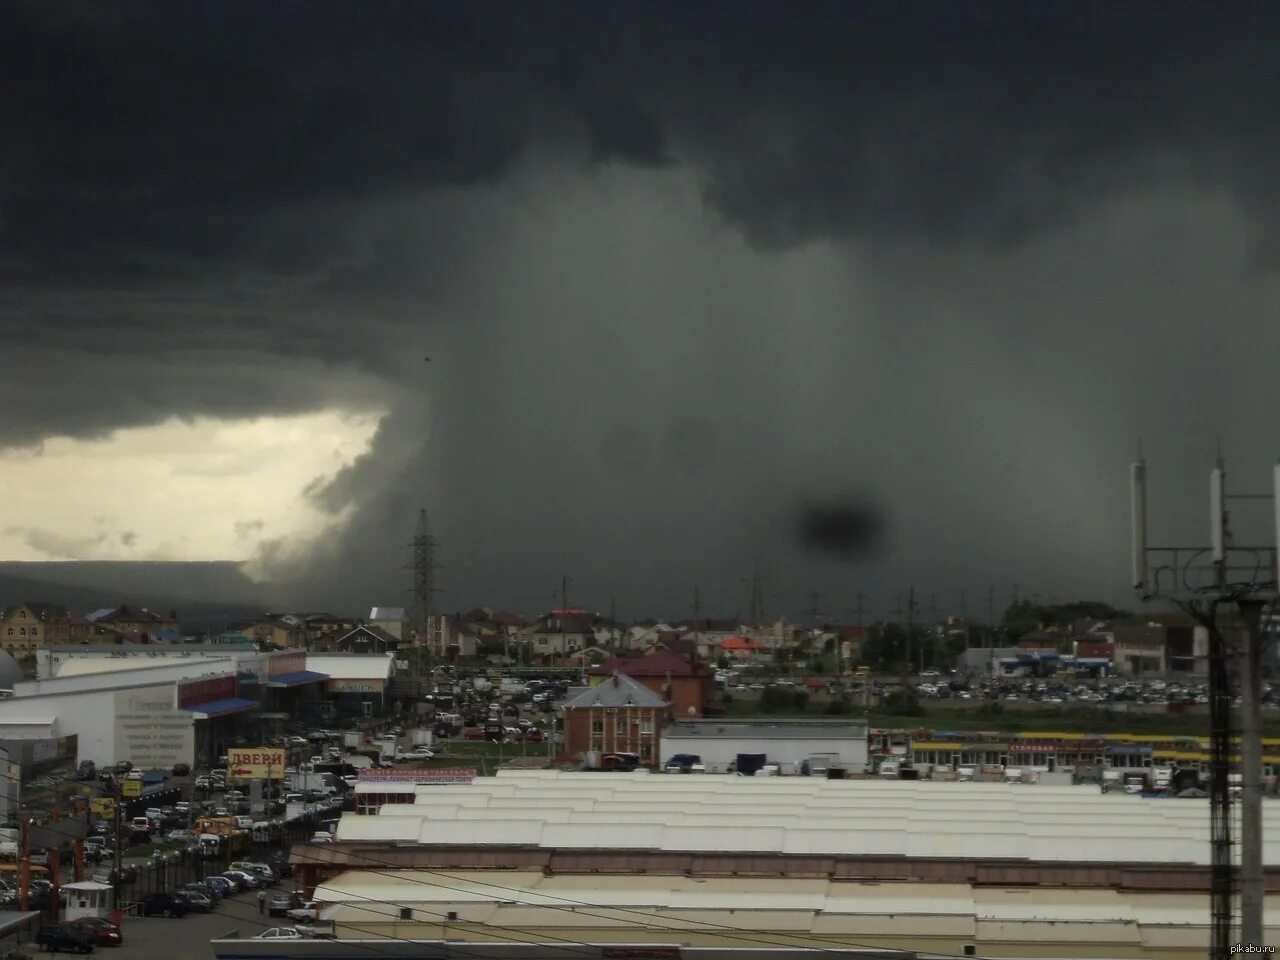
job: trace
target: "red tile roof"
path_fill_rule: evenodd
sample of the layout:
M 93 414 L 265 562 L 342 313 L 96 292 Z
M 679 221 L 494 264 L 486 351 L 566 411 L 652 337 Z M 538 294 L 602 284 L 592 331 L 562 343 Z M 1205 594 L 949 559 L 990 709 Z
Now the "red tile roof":
M 732 636 L 721 641 L 721 648 L 727 650 L 740 650 L 747 651 L 764 649 L 764 644 L 739 636 Z
M 694 664 L 680 655 L 667 650 L 661 650 L 652 654 L 637 658 L 614 658 L 588 671 L 592 675 L 611 675 L 616 672 L 633 677 L 648 676 L 697 676 L 709 673 L 709 669 L 703 664 Z

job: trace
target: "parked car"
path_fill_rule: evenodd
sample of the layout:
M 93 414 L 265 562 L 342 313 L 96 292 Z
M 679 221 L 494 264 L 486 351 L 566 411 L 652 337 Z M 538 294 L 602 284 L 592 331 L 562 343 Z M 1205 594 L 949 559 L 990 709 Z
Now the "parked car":
M 157 892 L 148 895 L 142 898 L 141 903 L 142 911 L 144 916 L 184 917 L 190 908 L 185 900 L 169 893 Z
M 301 935 L 298 931 L 292 928 L 282 927 L 270 928 L 253 938 L 255 939 L 274 940 L 300 939 Z
M 37 945 L 51 952 L 80 953 L 85 954 L 93 952 L 95 946 L 93 940 L 69 924 L 55 924 L 41 927 L 35 938 Z
M 278 917 L 287 915 L 289 911 L 296 908 L 299 904 L 298 898 L 292 893 L 276 893 L 269 898 L 266 905 L 268 913 L 271 917 Z
M 67 921 L 65 925 L 72 928 L 98 945 L 120 946 L 123 942 L 122 934 L 119 927 L 104 918 L 96 917 L 85 917 L 75 920 Z
M 183 888 L 175 891 L 174 896 L 186 903 L 190 912 L 209 913 L 213 911 L 214 901 L 205 893 L 187 888 Z
M 297 923 L 314 923 L 318 917 L 319 905 L 317 901 L 306 901 L 295 907 L 286 911 L 287 917 Z
M 264 886 L 263 880 L 254 874 L 245 871 L 229 870 L 223 872 L 223 876 L 236 881 L 245 890 L 257 889 Z
M 226 877 L 221 875 L 212 875 L 204 878 L 202 883 L 213 886 L 224 897 L 237 893 L 240 889 L 237 883 Z
M 223 888 L 216 887 L 208 881 L 203 880 L 188 883 L 179 888 L 179 892 L 191 892 L 200 894 L 208 898 L 215 907 L 223 897 Z

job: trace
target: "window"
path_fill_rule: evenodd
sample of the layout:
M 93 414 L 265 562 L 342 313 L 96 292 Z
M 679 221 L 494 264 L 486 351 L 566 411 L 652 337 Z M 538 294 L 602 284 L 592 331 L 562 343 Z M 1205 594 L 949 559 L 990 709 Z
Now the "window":
M 615 720 L 614 730 L 616 735 L 622 735 L 626 733 L 626 720 L 620 717 Z
M 19 635 L 25 637 L 26 635 L 26 631 L 25 627 L 21 627 L 23 628 L 19 628 Z
M 38 627 L 32 627 L 30 636 L 35 637 L 38 635 Z
M 7 636 L 15 636 L 15 628 L 9 627 L 7 630 Z
M 604 727 L 603 720 L 596 719 L 591 722 L 591 732 L 594 734 L 602 734 Z
M 653 730 L 653 721 L 651 716 L 644 716 L 640 721 L 640 732 L 643 734 L 652 734 Z

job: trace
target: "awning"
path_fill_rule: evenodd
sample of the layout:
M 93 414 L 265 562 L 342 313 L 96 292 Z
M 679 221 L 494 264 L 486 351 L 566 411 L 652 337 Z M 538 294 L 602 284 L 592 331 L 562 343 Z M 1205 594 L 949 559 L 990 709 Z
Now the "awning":
M 303 684 L 323 681 L 329 679 L 329 675 L 309 670 L 303 670 L 268 678 L 265 685 L 272 688 L 285 688 Z
M 194 714 L 196 719 L 205 719 L 237 713 L 257 708 L 259 704 L 255 701 L 238 698 L 227 698 L 198 704 L 185 708 L 190 712 Z

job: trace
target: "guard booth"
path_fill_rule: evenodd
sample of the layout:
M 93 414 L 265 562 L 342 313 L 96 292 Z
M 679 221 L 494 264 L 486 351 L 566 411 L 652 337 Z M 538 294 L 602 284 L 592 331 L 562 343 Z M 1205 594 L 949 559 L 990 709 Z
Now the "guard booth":
M 69 921 L 85 918 L 97 918 L 106 917 L 111 908 L 112 886 L 94 881 L 80 881 L 63 885 L 61 889 L 66 893 L 65 919 Z

